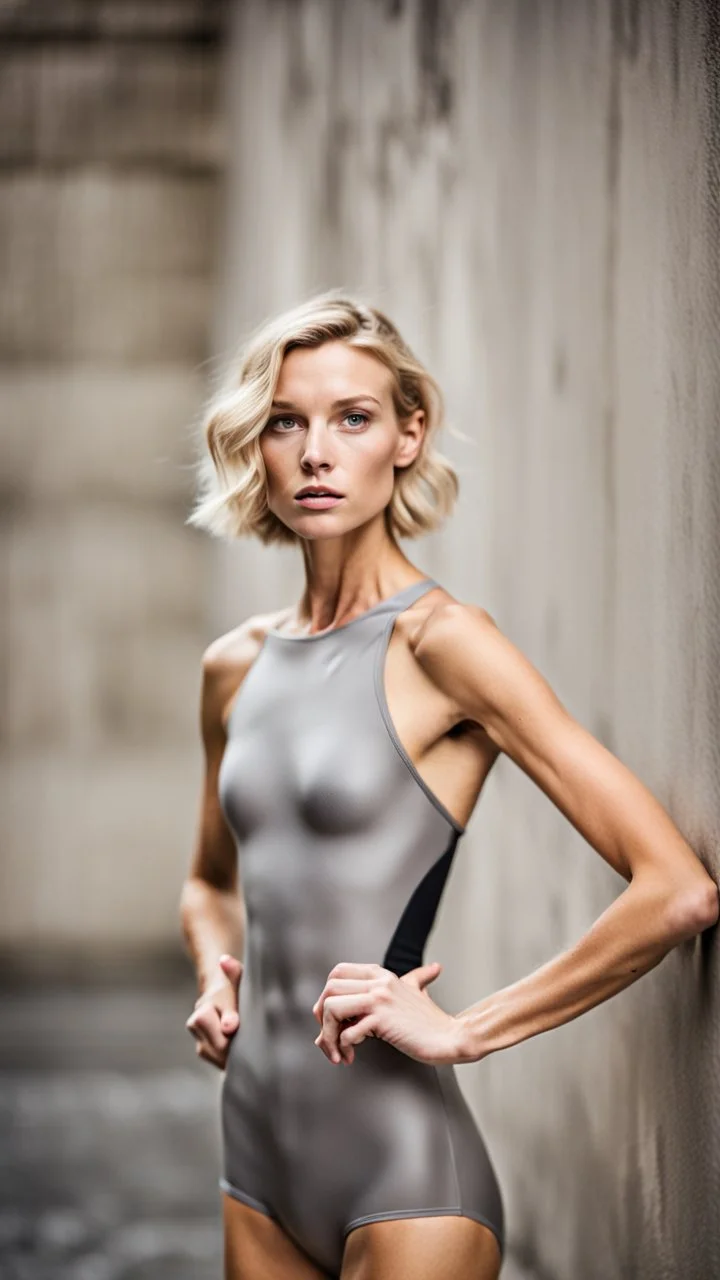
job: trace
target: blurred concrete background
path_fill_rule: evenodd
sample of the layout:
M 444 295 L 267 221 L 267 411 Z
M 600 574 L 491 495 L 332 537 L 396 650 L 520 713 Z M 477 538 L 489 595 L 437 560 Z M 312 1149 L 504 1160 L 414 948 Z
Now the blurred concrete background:
M 3 524 L 2 845 L 0 940 L 7 947 L 51 947 L 69 954 L 90 946 L 110 951 L 177 943 L 177 911 L 171 890 L 182 868 L 194 813 L 199 759 L 196 743 L 198 656 L 205 638 L 208 546 L 184 525 L 192 483 L 193 419 L 204 391 L 225 149 L 219 100 L 221 5 L 195 3 L 37 3 L 0 4 L 1 66 L 0 196 Z
M 222 1272 L 217 1105 L 218 1071 L 198 1061 L 184 1024 L 195 996 L 194 979 L 180 945 L 176 899 L 189 857 L 200 771 L 197 707 L 201 653 L 207 640 L 209 544 L 184 526 L 192 491 L 195 423 L 212 359 L 210 339 L 227 141 L 220 85 L 226 5 L 206 0 L 28 0 L 0 4 L 0 412 L 2 652 L 0 779 L 0 940 L 3 962 L 0 1051 L 0 1276 L 5 1280 L 216 1280 Z
M 204 396 L 243 334 L 267 315 L 331 284 L 356 289 L 389 311 L 445 388 L 450 418 L 472 441 L 444 440 L 461 476 L 461 503 L 446 530 L 405 549 L 461 598 L 483 604 L 551 682 L 569 709 L 651 786 L 717 878 L 720 786 L 719 393 L 720 16 L 712 0 L 506 0 L 245 0 L 235 5 L 123 0 L 41 3 L 0 3 L 0 149 L 3 566 L 2 843 L 0 941 L 5 959 L 3 1232 L 9 1277 L 219 1276 L 215 1087 L 181 1031 L 194 987 L 179 941 L 176 896 L 190 856 L 200 771 L 196 716 L 200 652 L 209 639 L 256 609 L 290 602 L 301 590 L 299 557 L 246 543 L 225 548 L 183 527 L 192 492 L 192 429 Z M 567 1026 L 458 1071 L 487 1138 L 506 1196 L 510 1255 L 502 1280 L 703 1280 L 720 1275 L 720 1029 L 715 931 L 708 931 L 626 992 Z M 428 955 L 445 963 L 437 997 L 456 1009 L 517 978 L 575 940 L 624 886 L 517 768 L 500 759 L 464 840 Z M 67 1177 L 59 1152 L 83 1123 Z

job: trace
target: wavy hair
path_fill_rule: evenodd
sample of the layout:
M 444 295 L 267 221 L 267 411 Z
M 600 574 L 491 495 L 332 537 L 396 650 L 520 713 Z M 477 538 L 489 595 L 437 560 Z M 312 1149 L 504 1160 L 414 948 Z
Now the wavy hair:
M 250 335 L 234 362 L 224 387 L 211 397 L 203 415 L 202 432 L 207 449 L 198 464 L 198 496 L 187 523 L 221 537 L 256 536 L 263 543 L 298 544 L 302 539 L 268 509 L 265 470 L 259 438 L 268 419 L 284 355 L 296 347 L 315 347 L 328 341 L 342 340 L 352 347 L 374 354 L 391 372 L 393 404 L 400 423 L 420 408 L 426 413 L 426 427 L 421 447 L 414 461 L 406 467 L 397 467 L 392 497 L 385 511 L 386 525 L 391 537 L 415 537 L 437 528 L 452 509 L 459 490 L 458 476 L 451 463 L 434 448 L 434 439 L 444 423 L 444 401 L 439 385 L 413 354 L 393 323 L 381 311 L 335 289 L 320 294 L 264 323 Z

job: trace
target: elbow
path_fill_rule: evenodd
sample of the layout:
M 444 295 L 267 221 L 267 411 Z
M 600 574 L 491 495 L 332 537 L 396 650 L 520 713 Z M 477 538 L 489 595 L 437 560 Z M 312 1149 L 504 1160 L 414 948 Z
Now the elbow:
M 701 932 L 717 924 L 720 914 L 720 896 L 717 883 L 708 876 L 708 882 L 699 898 L 695 908 L 698 925 L 697 932 Z
M 669 911 L 669 931 L 672 937 L 678 941 L 688 940 L 716 924 L 720 915 L 720 901 L 717 883 L 708 875 L 706 882 L 690 891 L 675 894 Z
M 186 936 L 197 914 L 202 912 L 206 902 L 208 885 L 197 876 L 189 876 L 183 883 L 178 901 L 178 910 L 181 924 L 183 931 Z

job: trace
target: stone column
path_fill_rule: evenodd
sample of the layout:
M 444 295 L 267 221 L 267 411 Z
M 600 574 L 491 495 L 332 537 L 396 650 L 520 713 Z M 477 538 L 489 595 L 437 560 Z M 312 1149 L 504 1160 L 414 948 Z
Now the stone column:
M 17 959 L 46 952 L 54 959 L 179 946 L 177 896 L 189 859 L 201 775 L 197 715 L 201 651 L 206 641 L 208 541 L 184 526 L 193 490 L 194 427 L 207 385 L 209 320 L 214 296 L 219 182 L 225 160 L 218 91 L 223 5 L 190 0 L 142 4 L 26 0 L 0 9 L 0 256 L 0 374 L 2 506 L 0 529 L 3 669 L 0 762 L 0 946 Z

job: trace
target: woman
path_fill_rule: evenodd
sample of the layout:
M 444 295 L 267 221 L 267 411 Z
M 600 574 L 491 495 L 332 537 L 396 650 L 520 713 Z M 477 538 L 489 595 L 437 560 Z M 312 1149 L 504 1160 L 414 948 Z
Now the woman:
M 200 993 L 187 1024 L 200 1056 L 222 1069 L 226 1280 L 496 1280 L 504 1247 L 503 1202 L 491 1160 L 452 1069 L 566 1022 L 626 987 L 658 963 L 671 948 L 716 922 L 719 900 L 714 882 L 659 803 L 636 777 L 569 715 L 545 681 L 481 607 L 461 603 L 412 564 L 396 541 L 437 527 L 457 496 L 456 473 L 434 447 L 443 412 L 440 390 L 383 313 L 331 290 L 273 321 L 251 337 L 231 385 L 211 403 L 205 423 L 209 453 L 205 489 L 190 521 L 215 533 L 298 545 L 303 556 L 307 584 L 299 605 L 249 619 L 209 646 L 204 656 L 201 720 L 207 767 L 196 851 L 181 903 L 184 932 L 197 969 Z M 441 966 L 424 962 L 423 951 L 456 848 L 494 762 L 502 751 L 520 766 L 629 885 L 580 941 L 527 977 L 455 1014 L 442 1010 L 428 991 Z

